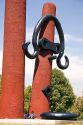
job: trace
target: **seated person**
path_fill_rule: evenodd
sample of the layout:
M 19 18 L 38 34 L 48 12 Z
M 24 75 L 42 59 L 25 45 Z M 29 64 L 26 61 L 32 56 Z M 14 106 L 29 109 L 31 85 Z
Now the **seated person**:
M 35 111 L 33 111 L 29 114 L 28 119 L 30 118 L 31 119 L 35 119 L 36 117 L 35 113 L 33 112 Z

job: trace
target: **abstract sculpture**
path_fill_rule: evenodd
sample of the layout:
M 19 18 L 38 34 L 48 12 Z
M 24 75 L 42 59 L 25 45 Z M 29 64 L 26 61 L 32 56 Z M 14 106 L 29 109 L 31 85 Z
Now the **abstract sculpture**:
M 65 56 L 65 63 L 64 67 L 61 63 L 61 59 L 64 53 L 64 48 L 65 50 L 64 43 L 65 45 L 64 40 L 64 34 L 60 23 L 56 17 L 51 15 L 45 15 L 47 16 L 43 16 L 38 22 L 34 30 L 32 38 L 32 44 L 34 49 L 34 53 L 32 54 L 30 54 L 28 50 L 28 45 L 29 47 L 30 42 L 28 42 L 24 44 L 23 43 L 23 48 L 27 57 L 31 59 L 32 59 L 36 58 L 38 54 L 38 50 L 40 49 L 49 50 L 53 52 L 54 54 L 59 54 L 58 57 L 55 55 L 56 56 L 51 56 L 47 59 L 51 60 L 56 59 L 57 66 L 61 69 L 66 69 L 69 65 L 69 61 L 67 56 Z M 38 36 L 40 36 L 41 30 L 44 25 L 45 28 L 45 24 L 46 26 L 48 22 L 52 20 L 52 22 L 53 20 L 55 24 L 59 35 L 60 43 L 55 43 L 51 42 L 47 39 L 45 38 L 39 39 Z
M 27 57 L 31 59 L 38 58 L 38 55 L 42 55 L 40 54 L 40 50 L 43 54 L 44 53 L 47 51 L 51 51 L 54 55 L 55 54 L 54 56 L 52 55 L 48 57 L 49 62 L 50 62 L 55 59 L 56 59 L 57 66 L 61 69 L 65 69 L 68 68 L 69 64 L 69 60 L 67 56 L 65 56 L 65 65 L 62 65 L 61 63 L 61 59 L 64 53 L 65 46 L 64 39 L 64 34 L 60 23 L 58 19 L 54 16 L 50 14 L 46 14 L 48 15 L 43 16 L 38 22 L 35 27 L 34 30 L 32 38 L 32 44 L 34 49 L 34 53 L 32 54 L 30 54 L 29 50 L 28 52 L 28 47 L 30 43 L 31 42 L 28 42 L 24 44 L 22 45 L 24 46 L 22 46 L 25 53 Z M 58 32 L 59 36 L 60 43 L 54 43 L 46 38 L 44 37 L 40 37 L 40 35 L 42 32 L 42 27 L 46 27 L 50 21 L 53 21 L 55 25 Z M 45 112 L 45 111 L 39 115 L 41 116 L 41 117 L 45 119 L 50 119 L 65 120 L 69 120 L 74 119 L 78 116 L 76 114 L 72 113 L 61 113 Z M 49 102 L 49 100 L 51 89 L 50 85 L 49 85 L 45 87 L 40 91 L 42 91 L 44 95 L 48 100 Z M 33 102 L 33 107 L 34 107 L 34 103 Z M 37 117 L 39 117 L 38 114 Z M 55 55 L 57 54 L 58 56 Z M 42 82 L 41 80 L 40 82 Z M 37 101 L 36 99 L 35 101 Z M 43 101 L 42 99 L 41 101 Z M 32 108 L 34 109 L 36 108 Z
M 52 51 L 53 54 L 55 54 L 54 56 L 52 55 L 48 57 L 49 63 L 52 60 L 56 59 L 57 66 L 61 69 L 66 69 L 69 65 L 69 60 L 67 56 L 65 56 L 65 65 L 62 65 L 61 63 L 61 59 L 64 53 L 65 46 L 64 39 L 64 34 L 60 23 L 58 19 L 54 16 L 50 14 L 48 14 L 44 16 L 39 20 L 34 29 L 32 39 L 32 44 L 34 49 L 34 53 L 32 54 L 30 54 L 29 50 L 28 52 L 28 47 L 30 43 L 31 42 L 28 42 L 24 44 L 22 45 L 24 46 L 22 46 L 25 53 L 28 58 L 33 59 L 38 57 L 38 53 L 39 55 L 41 50 L 42 53 L 45 53 L 45 51 Z M 55 25 L 59 35 L 60 43 L 54 43 L 51 41 L 44 37 L 40 38 L 40 35 L 42 31 L 42 27 L 46 27 L 49 22 L 49 21 L 53 21 Z M 51 119 L 70 119 L 77 116 L 75 115 L 77 114 L 65 113 L 57 113 L 47 112 L 43 112 L 45 113 L 41 113 L 40 115 L 42 118 Z M 49 85 L 47 86 L 41 90 L 45 96 L 48 100 L 49 102 L 49 97 L 51 90 L 51 89 Z M 57 53 L 58 56 L 56 56 Z
M 61 60 L 64 54 L 65 45 L 64 40 L 64 34 L 61 25 L 59 21 L 55 16 L 56 11 L 56 7 L 53 3 L 48 3 L 44 4 L 42 14 L 42 18 L 39 20 L 34 29 L 32 39 L 32 43 L 34 51 L 33 55 L 28 51 L 28 47 L 30 43 L 31 42 L 24 43 L 25 39 L 25 29 L 26 9 L 26 0 L 23 0 L 20 2 L 16 0 L 12 0 L 12 2 L 9 1 L 11 0 L 6 0 L 5 22 L 4 43 L 4 50 L 3 59 L 2 88 L 1 103 L 0 118 L 23 118 L 24 113 L 23 110 L 23 102 L 24 82 L 24 61 L 25 63 L 24 54 L 29 58 L 32 59 L 36 58 L 35 69 L 34 73 L 32 89 L 32 93 L 29 112 L 33 112 L 35 113 L 37 118 L 41 117 L 47 119 L 62 119 L 60 120 L 66 119 L 68 120 L 77 117 L 77 115 L 72 113 L 55 113 L 49 112 L 49 98 L 51 90 L 50 82 L 51 80 L 51 76 L 52 60 L 56 59 L 56 63 L 59 68 L 64 70 L 65 69 L 69 66 L 69 60 L 67 56 L 65 56 L 65 65 L 62 65 Z M 60 43 L 53 43 L 54 39 L 54 29 L 55 25 L 58 32 Z M 22 47 L 24 51 L 25 52 L 23 54 Z

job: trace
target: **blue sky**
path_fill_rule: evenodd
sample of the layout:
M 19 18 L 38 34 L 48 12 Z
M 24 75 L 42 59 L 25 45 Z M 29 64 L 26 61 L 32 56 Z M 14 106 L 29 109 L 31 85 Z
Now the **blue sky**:
M 27 1 L 26 18 L 27 19 L 26 24 L 26 41 L 29 40 L 31 40 L 32 33 L 35 26 L 40 17 L 41 17 L 42 9 L 43 4 L 47 2 L 51 2 L 55 4 L 57 9 L 56 11 L 56 15 L 57 17 L 60 21 L 62 25 L 63 30 L 65 35 L 65 45 L 66 43 L 65 54 L 69 57 L 70 63 L 70 65 L 68 69 L 64 71 L 65 74 L 67 78 L 69 78 L 71 84 L 73 88 L 76 95 L 82 95 L 83 87 L 83 25 L 83 0 L 25 0 Z M 4 20 L 4 4 L 5 4 L 4 0 L 0 0 L 0 74 L 2 71 L 2 58 L 3 40 Z M 26 58 L 25 82 L 26 84 L 27 85 L 31 83 L 32 83 L 32 79 L 34 70 L 34 61 L 36 60 L 31 60 Z M 58 41 L 58 37 L 55 31 L 55 37 L 56 41 Z M 53 68 L 56 67 L 56 63 L 54 60 L 53 64 Z M 29 64 L 29 68 L 28 66 Z

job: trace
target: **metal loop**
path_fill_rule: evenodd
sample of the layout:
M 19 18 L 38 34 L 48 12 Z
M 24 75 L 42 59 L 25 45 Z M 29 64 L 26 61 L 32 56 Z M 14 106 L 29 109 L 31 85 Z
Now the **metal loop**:
M 40 22 L 39 25 L 41 28 L 45 22 L 46 24 L 46 20 L 48 24 L 49 21 L 54 21 L 55 25 L 59 35 L 60 43 L 60 48 L 58 54 L 59 54 L 58 57 L 56 55 L 52 56 L 51 56 L 47 59 L 51 60 L 56 59 L 57 66 L 61 69 L 66 69 L 69 65 L 69 60 L 67 56 L 65 56 L 65 65 L 62 65 L 61 63 L 61 59 L 64 53 L 65 46 L 64 39 L 64 35 L 63 30 L 59 21 L 57 18 L 51 15 L 47 15 L 45 16 L 42 18 L 41 18 L 39 22 Z
M 56 58 L 57 66 L 62 69 L 66 69 L 68 67 L 69 63 L 68 57 L 66 55 L 65 58 L 65 63 L 64 67 L 61 63 L 61 59 L 64 53 L 65 44 L 64 46 L 65 42 L 64 44 L 64 34 L 60 23 L 56 17 L 52 15 L 47 15 L 45 16 L 44 16 L 39 20 L 34 29 L 33 35 L 32 38 L 32 44 L 34 49 L 34 53 L 32 54 L 29 53 L 28 48 L 28 47 L 30 43 L 27 43 L 25 48 L 26 48 L 25 50 L 23 46 L 23 48 L 25 51 L 25 53 L 27 56 L 28 57 L 31 59 L 35 59 L 33 58 L 37 57 L 38 53 L 38 43 L 39 39 L 38 36 L 40 36 L 41 28 L 50 21 L 54 21 L 55 25 L 59 35 L 60 43 L 60 49 L 58 53 L 59 54 L 57 58 L 55 54 L 55 56 L 50 56 L 49 59 L 51 60 Z
M 67 56 L 63 56 L 65 57 L 65 65 L 62 65 L 61 63 L 61 59 L 63 55 L 63 53 L 60 53 L 56 59 L 57 66 L 61 69 L 63 69 L 63 70 L 67 68 L 68 68 L 69 64 L 69 60 Z
M 23 43 L 22 47 L 24 51 L 26 56 L 31 59 L 34 59 L 37 55 L 38 52 L 35 50 L 33 54 L 30 54 L 28 50 L 28 45 L 29 47 L 30 42 L 28 42 L 24 44 Z
M 59 33 L 59 37 L 61 46 L 60 50 L 64 51 L 64 44 L 63 40 L 64 42 L 64 37 L 62 29 L 60 24 L 57 18 L 51 15 L 48 15 L 44 16 L 39 20 L 34 29 L 32 39 L 32 44 L 34 49 L 34 53 L 32 54 L 29 53 L 28 48 L 29 44 L 27 44 L 26 48 L 28 49 L 26 50 L 27 54 L 25 53 L 30 59 L 31 59 L 35 58 L 38 54 L 38 42 L 39 38 L 37 38 L 38 36 L 38 34 L 40 34 L 41 29 L 46 23 L 47 22 L 48 23 L 50 21 L 54 21 L 58 32 Z

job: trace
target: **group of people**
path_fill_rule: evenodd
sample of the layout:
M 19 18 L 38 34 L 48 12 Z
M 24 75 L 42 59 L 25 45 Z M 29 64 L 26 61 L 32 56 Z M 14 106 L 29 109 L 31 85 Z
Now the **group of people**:
M 35 113 L 33 111 L 29 114 L 26 113 L 28 112 L 25 112 L 24 117 L 26 119 L 35 119 L 36 117 Z

